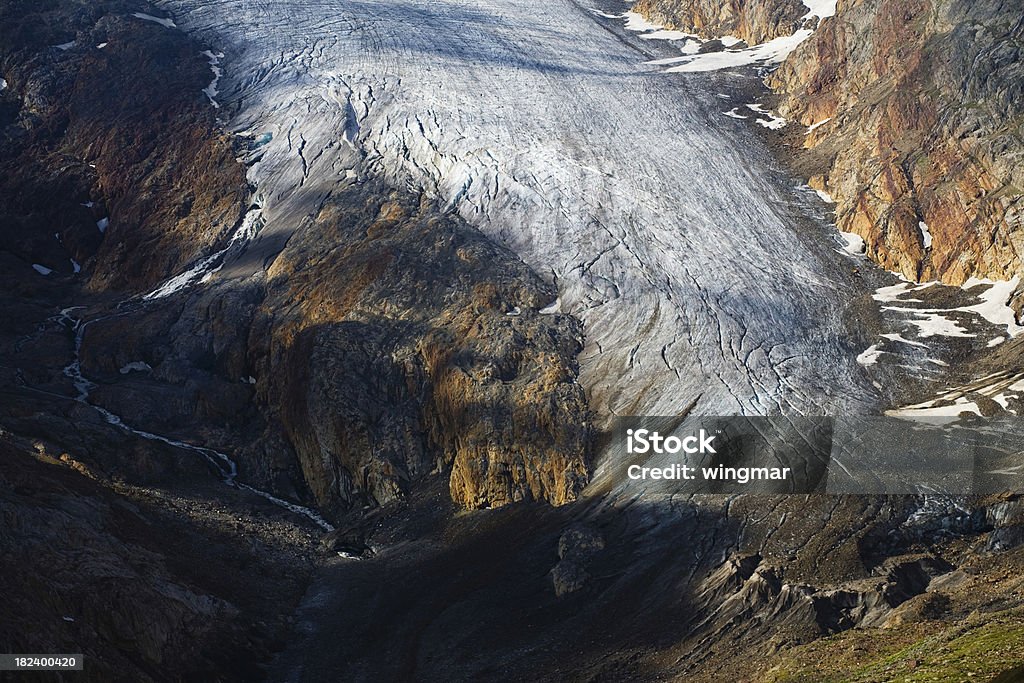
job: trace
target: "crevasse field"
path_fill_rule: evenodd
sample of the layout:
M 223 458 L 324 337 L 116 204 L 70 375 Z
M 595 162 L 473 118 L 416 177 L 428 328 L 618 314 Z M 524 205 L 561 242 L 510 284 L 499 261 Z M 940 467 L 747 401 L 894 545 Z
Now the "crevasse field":
M 216 100 L 240 106 L 229 127 L 264 143 L 249 176 L 258 188 L 265 226 L 259 238 L 269 252 L 338 186 L 375 173 L 398 186 L 428 193 L 557 283 L 561 298 L 546 310 L 575 314 L 585 322 L 587 347 L 581 358 L 583 379 L 599 414 L 675 414 L 692 405 L 703 414 L 826 413 L 841 409 L 867 409 L 875 403 L 870 384 L 862 377 L 840 316 L 854 286 L 847 261 L 822 233 L 817 241 L 797 234 L 792 181 L 773 168 L 752 127 L 722 115 L 720 95 L 706 73 L 667 74 L 614 15 L 565 1 L 537 4 L 506 0 L 314 1 L 168 0 L 159 5 L 173 14 L 178 26 L 203 36 L 219 59 Z

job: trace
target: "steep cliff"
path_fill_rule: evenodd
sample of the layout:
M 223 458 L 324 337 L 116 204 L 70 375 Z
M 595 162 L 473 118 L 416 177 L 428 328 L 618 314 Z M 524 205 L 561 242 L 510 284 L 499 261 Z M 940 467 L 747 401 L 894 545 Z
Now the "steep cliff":
M 1009 280 L 1020 273 L 1024 239 L 1024 216 L 1021 212 L 1024 177 L 1024 65 L 1021 59 L 1024 23 L 1019 2 L 995 0 L 843 0 L 836 13 L 767 80 L 781 96 L 781 114 L 811 128 L 799 142 L 805 150 L 802 161 L 813 186 L 835 197 L 839 229 L 863 236 L 869 257 L 915 281 L 935 279 L 958 286 L 972 276 Z
M 740 39 L 751 45 L 794 33 L 802 24 L 801 18 L 807 14 L 807 7 L 799 0 L 638 0 L 633 9 L 655 22 L 674 29 L 698 35 L 706 39 L 714 39 L 729 35 Z
M 338 194 L 319 213 L 313 226 L 292 239 L 268 271 L 267 295 L 256 313 L 250 340 L 257 395 L 280 415 L 319 503 L 326 507 L 395 501 L 428 472 L 449 472 L 452 499 L 464 507 L 493 507 L 524 500 L 546 500 L 558 505 L 573 500 L 587 480 L 587 409 L 575 359 L 582 347 L 582 330 L 573 318 L 539 313 L 557 294 L 510 253 L 491 244 L 461 222 L 439 213 L 431 202 L 369 183 Z

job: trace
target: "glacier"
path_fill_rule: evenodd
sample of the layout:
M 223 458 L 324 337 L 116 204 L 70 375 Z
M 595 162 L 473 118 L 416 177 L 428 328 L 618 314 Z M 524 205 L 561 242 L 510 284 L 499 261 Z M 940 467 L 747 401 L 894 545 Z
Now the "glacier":
M 267 262 L 335 190 L 374 175 L 411 192 L 423 192 L 517 254 L 558 288 L 559 298 L 549 309 L 577 316 L 585 325 L 586 347 L 581 357 L 581 377 L 597 415 L 762 414 L 815 415 L 876 412 L 880 398 L 856 360 L 862 347 L 843 316 L 851 299 L 866 294 L 850 263 L 796 200 L 791 182 L 751 126 L 723 117 L 714 74 L 664 74 L 647 63 L 655 55 L 617 21 L 567 0 L 539 4 L 497 0 L 159 0 L 176 26 L 201 38 L 219 58 L 218 111 L 233 132 L 258 142 L 248 160 L 264 224 L 244 263 Z M 237 263 L 219 275 L 241 274 Z

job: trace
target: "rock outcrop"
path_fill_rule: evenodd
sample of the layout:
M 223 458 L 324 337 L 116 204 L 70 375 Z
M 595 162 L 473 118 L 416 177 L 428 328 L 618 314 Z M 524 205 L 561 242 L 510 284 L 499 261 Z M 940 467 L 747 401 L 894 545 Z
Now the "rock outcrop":
M 206 507 L 194 498 L 199 488 L 183 495 L 168 488 L 148 489 L 118 484 L 48 441 L 22 439 L 0 430 L 0 571 L 7 595 L 0 608 L 0 646 L 7 652 L 83 653 L 86 668 L 74 676 L 84 681 L 135 680 L 255 680 L 289 630 L 287 616 L 300 599 L 311 570 L 316 545 L 308 535 L 270 521 L 264 514 L 251 514 L 245 501 L 233 496 L 222 497 L 216 508 Z M 113 433 L 101 447 L 129 447 L 124 437 Z M 79 453 L 88 449 L 76 442 L 71 447 Z
M 708 40 L 729 36 L 738 38 L 751 45 L 767 41 L 777 37 L 790 35 L 802 26 L 802 17 L 807 14 L 807 7 L 799 0 L 638 0 L 632 9 L 655 22 L 668 27 L 697 35 Z
M 431 203 L 370 183 L 338 195 L 321 210 L 312 227 L 293 238 L 268 271 L 267 295 L 257 311 L 250 340 L 257 396 L 278 414 L 298 454 L 308 481 L 320 505 L 383 504 L 401 497 L 413 482 L 432 472 L 450 473 L 451 498 L 466 508 L 493 507 L 524 500 L 545 500 L 557 505 L 573 500 L 587 480 L 587 407 L 582 387 L 576 382 L 576 356 L 582 348 L 582 329 L 568 316 L 539 314 L 557 295 L 520 261 L 451 217 L 440 214 Z
M 1019 3 L 996 0 L 899 0 L 843 0 L 837 11 L 768 78 L 769 85 L 781 95 L 780 114 L 814 130 L 800 133 L 804 167 L 812 185 L 835 197 L 839 229 L 864 237 L 869 258 L 913 280 L 939 280 L 956 286 L 973 276 L 1007 280 L 1020 273 L 1024 236 L 1024 216 L 1021 212 L 1024 183 L 1024 68 L 1020 48 L 1024 32 Z

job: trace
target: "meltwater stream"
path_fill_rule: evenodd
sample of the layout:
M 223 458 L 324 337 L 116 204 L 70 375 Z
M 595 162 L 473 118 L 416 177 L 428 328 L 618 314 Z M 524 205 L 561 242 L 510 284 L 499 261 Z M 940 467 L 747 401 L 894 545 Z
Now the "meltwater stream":
M 69 328 L 74 334 L 72 361 L 63 369 L 63 374 L 71 380 L 77 392 L 75 399 L 99 412 L 108 423 L 144 439 L 158 442 L 199 455 L 213 467 L 226 485 L 248 491 L 284 509 L 307 518 L 326 531 L 331 531 L 335 528 L 314 510 L 289 502 L 237 479 L 238 471 L 235 461 L 228 455 L 217 450 L 192 444 L 157 434 L 129 425 L 118 415 L 90 401 L 90 393 L 95 384 L 84 375 L 81 365 L 81 351 L 87 329 L 93 324 L 135 312 L 146 301 L 168 295 L 218 269 L 220 260 L 229 250 L 254 237 L 257 231 L 258 210 L 248 213 L 226 247 L 212 256 L 203 259 L 183 274 L 171 279 L 140 300 L 130 299 L 115 306 L 114 312 L 87 319 L 74 317 L 73 313 L 81 307 L 67 307 L 48 321 Z

